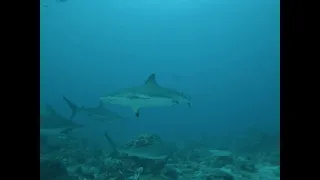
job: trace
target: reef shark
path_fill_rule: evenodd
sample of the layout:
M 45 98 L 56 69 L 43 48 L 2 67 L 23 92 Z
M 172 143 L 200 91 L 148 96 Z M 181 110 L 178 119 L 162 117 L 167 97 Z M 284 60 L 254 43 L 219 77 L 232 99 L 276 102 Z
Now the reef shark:
M 85 114 L 88 116 L 101 121 L 109 121 L 107 122 L 116 121 L 121 121 L 125 119 L 116 113 L 106 109 L 107 108 L 104 108 L 102 103 L 100 101 L 100 104 L 96 107 L 91 108 L 83 107 L 79 107 L 74 103 L 64 96 L 63 95 L 63 100 L 67 103 L 69 107 L 72 111 L 72 113 L 70 117 L 70 119 L 74 118 L 76 116 L 77 112 L 80 112 Z
M 118 152 L 126 154 L 130 157 L 136 157 L 144 159 L 159 160 L 165 160 L 170 156 L 172 152 L 172 148 L 169 147 L 171 146 L 167 146 L 162 143 L 158 142 L 146 147 L 132 148 L 134 147 L 121 147 L 117 146 L 115 142 L 111 139 L 109 135 L 105 131 L 105 136 L 107 140 L 114 152 Z
M 56 112 L 53 107 L 49 105 L 45 105 L 45 106 L 40 107 L 40 135 L 44 135 L 44 136 L 48 135 L 52 135 L 67 134 L 74 129 L 80 128 L 84 126 L 64 117 Z
M 61 3 L 66 2 L 69 0 L 56 0 L 57 3 Z
M 137 117 L 139 117 L 140 113 L 140 108 L 143 107 L 167 106 L 172 106 L 178 104 L 184 103 L 188 103 L 189 107 L 191 106 L 190 98 L 180 92 L 167 88 L 161 86 L 157 83 L 156 79 L 155 74 L 151 74 L 145 82 L 144 84 L 139 86 L 120 90 L 112 93 L 104 97 L 100 97 L 100 101 L 104 103 L 119 104 L 117 105 L 127 106 L 131 107 Z

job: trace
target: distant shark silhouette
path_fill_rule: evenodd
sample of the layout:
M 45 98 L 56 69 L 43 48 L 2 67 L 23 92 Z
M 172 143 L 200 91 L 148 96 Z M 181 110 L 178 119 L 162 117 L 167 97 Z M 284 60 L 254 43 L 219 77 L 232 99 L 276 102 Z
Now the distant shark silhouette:
M 103 104 L 101 103 L 96 107 L 93 108 L 79 107 L 64 96 L 63 95 L 63 99 L 68 105 L 72 111 L 72 115 L 71 115 L 70 119 L 74 118 L 76 116 L 77 112 L 86 114 L 88 116 L 101 121 L 109 121 L 107 122 L 116 121 L 121 121 L 125 119 L 116 113 L 111 111 L 110 111 L 103 107 Z
M 48 135 L 52 135 L 67 134 L 71 131 L 75 129 L 83 127 L 83 125 L 76 123 L 73 121 L 64 117 L 56 112 L 53 107 L 49 105 L 44 105 L 46 106 L 40 107 L 40 135 L 44 135 L 44 136 Z
M 155 74 L 151 74 L 142 86 L 135 87 L 124 89 L 122 89 L 104 97 L 100 97 L 101 102 L 106 103 L 116 104 L 124 106 L 130 106 L 138 118 L 140 115 L 140 108 L 145 107 L 168 106 L 172 106 L 178 104 L 184 103 L 188 103 L 189 107 L 191 106 L 190 98 L 186 96 L 182 93 L 168 88 L 162 87 L 156 82 Z

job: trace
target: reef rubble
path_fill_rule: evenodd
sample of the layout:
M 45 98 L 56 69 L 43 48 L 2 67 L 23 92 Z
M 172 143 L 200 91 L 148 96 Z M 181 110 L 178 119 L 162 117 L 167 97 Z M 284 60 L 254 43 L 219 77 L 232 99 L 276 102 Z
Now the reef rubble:
M 129 156 L 125 153 L 116 153 L 112 151 L 97 149 L 87 145 L 84 140 L 70 137 L 66 138 L 58 137 L 54 139 L 48 140 L 41 145 L 40 156 L 40 180 L 61 180 L 65 179 L 78 180 L 276 180 L 280 179 L 280 164 L 275 160 L 274 153 L 250 156 L 243 154 L 234 153 L 229 150 L 204 148 L 195 146 L 195 147 L 184 148 L 177 145 L 168 158 L 161 160 L 149 159 L 142 156 Z M 128 149 L 133 148 L 149 147 L 156 143 L 163 143 L 160 137 L 154 134 L 145 133 L 130 141 L 123 146 Z M 47 141 L 55 142 L 49 144 Z

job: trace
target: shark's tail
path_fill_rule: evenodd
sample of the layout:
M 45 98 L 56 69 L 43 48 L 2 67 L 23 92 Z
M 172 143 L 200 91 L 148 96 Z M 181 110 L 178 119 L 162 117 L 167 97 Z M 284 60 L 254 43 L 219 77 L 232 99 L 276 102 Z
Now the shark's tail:
M 116 152 L 117 151 L 115 142 L 111 139 L 107 133 L 108 132 L 105 132 L 105 136 L 107 140 L 113 151 L 114 152 Z
M 77 105 L 73 103 L 68 99 L 64 96 L 63 95 L 63 100 L 66 101 L 66 102 L 71 110 L 72 110 L 72 115 L 71 113 L 70 119 L 74 118 L 74 116 L 75 116 L 78 109 L 79 109 Z

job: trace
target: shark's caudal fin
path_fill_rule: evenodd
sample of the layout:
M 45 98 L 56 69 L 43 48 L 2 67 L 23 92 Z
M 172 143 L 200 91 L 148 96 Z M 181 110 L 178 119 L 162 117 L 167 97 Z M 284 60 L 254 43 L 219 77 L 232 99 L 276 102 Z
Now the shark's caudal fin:
M 148 79 L 145 81 L 145 85 L 159 86 L 157 82 L 156 83 L 156 78 L 154 73 L 150 75 L 149 75 Z
M 47 104 L 46 103 L 46 108 L 47 110 L 50 114 L 51 115 L 49 116 L 56 115 L 56 111 L 55 110 L 51 105 Z
M 74 118 L 74 116 L 75 116 L 78 109 L 79 109 L 78 106 L 73 103 L 68 99 L 64 96 L 63 95 L 63 100 L 66 101 L 66 102 L 71 110 L 72 110 L 72 115 L 71 113 L 70 119 Z
M 115 153 L 117 151 L 115 142 L 111 139 L 107 133 L 108 132 L 105 132 L 105 136 L 109 144 Z

